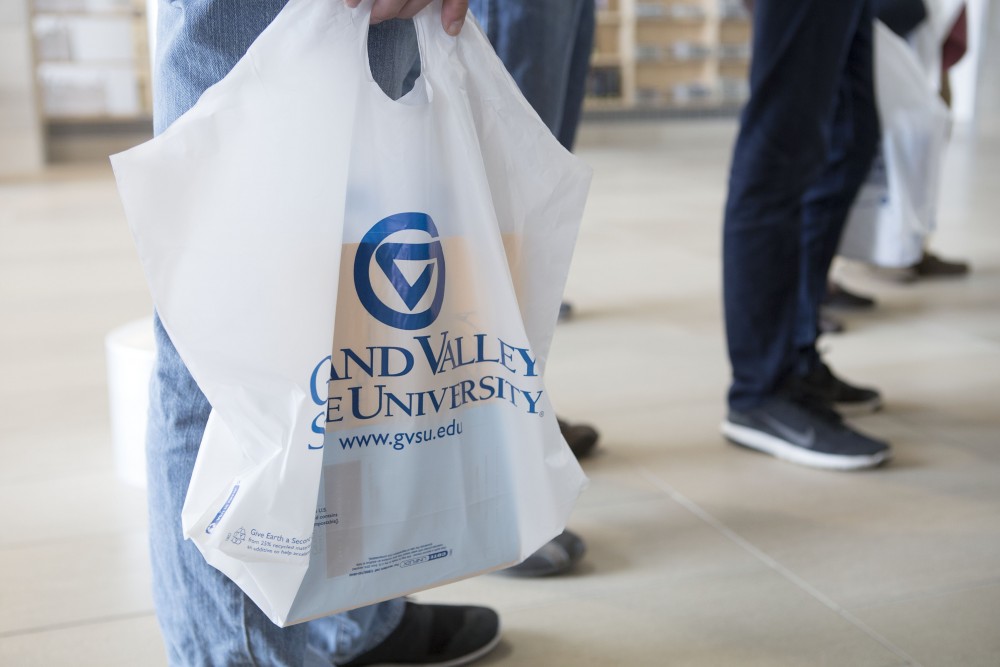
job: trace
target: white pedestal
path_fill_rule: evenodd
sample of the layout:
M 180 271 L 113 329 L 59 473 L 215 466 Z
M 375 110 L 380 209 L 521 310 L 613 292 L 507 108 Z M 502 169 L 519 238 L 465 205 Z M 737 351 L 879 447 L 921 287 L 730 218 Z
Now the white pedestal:
M 155 350 L 152 319 L 146 318 L 123 326 L 109 333 L 105 341 L 106 349 L 112 440 L 116 473 L 124 482 L 141 487 L 146 486 L 145 448 L 149 384 L 155 361 Z

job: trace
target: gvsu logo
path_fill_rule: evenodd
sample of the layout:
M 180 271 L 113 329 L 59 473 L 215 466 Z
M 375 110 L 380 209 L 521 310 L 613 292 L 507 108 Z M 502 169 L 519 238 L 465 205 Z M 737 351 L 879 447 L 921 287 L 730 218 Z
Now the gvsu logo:
M 421 213 L 409 212 L 396 214 L 381 220 L 366 233 L 359 247 L 354 266 L 354 282 L 360 301 L 371 315 L 386 325 L 403 330 L 419 330 L 433 323 L 439 314 L 443 303 L 445 284 L 445 261 L 437 229 L 429 215 Z

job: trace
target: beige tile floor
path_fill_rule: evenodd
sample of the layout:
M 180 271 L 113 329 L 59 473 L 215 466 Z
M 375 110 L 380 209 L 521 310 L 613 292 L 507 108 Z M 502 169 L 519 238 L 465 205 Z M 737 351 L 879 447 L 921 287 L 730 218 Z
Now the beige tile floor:
M 849 283 L 878 297 L 877 311 L 846 317 L 850 333 L 823 341 L 829 358 L 845 375 L 883 387 L 887 409 L 856 424 L 893 440 L 897 459 L 882 470 L 857 474 L 817 472 L 726 446 L 717 431 L 727 376 L 719 306 L 719 222 L 732 121 L 586 126 L 580 152 L 596 169 L 595 183 L 568 290 L 578 316 L 558 330 L 547 381 L 562 414 L 591 421 L 603 430 L 601 451 L 584 465 L 592 481 L 571 522 L 589 541 L 589 554 L 576 575 L 544 581 L 488 576 L 422 594 L 421 600 L 489 602 L 503 612 L 504 644 L 484 665 L 848 665 L 1000 666 L 1000 197 L 1000 116 L 994 110 L 976 129 L 959 133 L 947 161 L 938 249 L 971 260 L 976 270 L 966 279 L 907 285 L 884 282 L 853 266 L 838 269 Z M 116 480 L 113 472 L 102 339 L 110 328 L 147 314 L 150 305 L 107 167 L 58 168 L 43 178 L 0 185 L 0 666 L 152 666 L 165 664 L 149 593 L 143 493 Z

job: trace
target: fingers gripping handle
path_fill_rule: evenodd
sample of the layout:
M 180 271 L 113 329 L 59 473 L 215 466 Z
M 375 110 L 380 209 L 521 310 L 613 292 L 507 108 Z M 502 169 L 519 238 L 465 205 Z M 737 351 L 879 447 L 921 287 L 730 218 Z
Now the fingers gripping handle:
M 449 35 L 445 30 L 442 23 L 442 0 L 434 0 L 430 4 L 419 12 L 413 19 L 416 31 L 422 67 L 425 72 L 440 67 L 442 61 L 449 59 L 456 48 L 457 38 Z M 361 0 L 357 7 L 351 9 L 353 23 L 358 30 L 359 52 L 362 57 L 362 63 L 368 64 L 367 44 L 371 18 L 375 0 Z

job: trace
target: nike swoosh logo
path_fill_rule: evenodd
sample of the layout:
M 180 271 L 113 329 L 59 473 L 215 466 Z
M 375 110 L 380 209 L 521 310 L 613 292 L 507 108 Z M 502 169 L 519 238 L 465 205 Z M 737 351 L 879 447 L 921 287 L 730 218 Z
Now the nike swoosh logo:
M 811 449 L 815 443 L 816 437 L 815 429 L 811 427 L 801 431 L 794 429 L 769 415 L 761 415 L 759 419 L 764 422 L 779 435 L 786 440 L 800 447 Z

